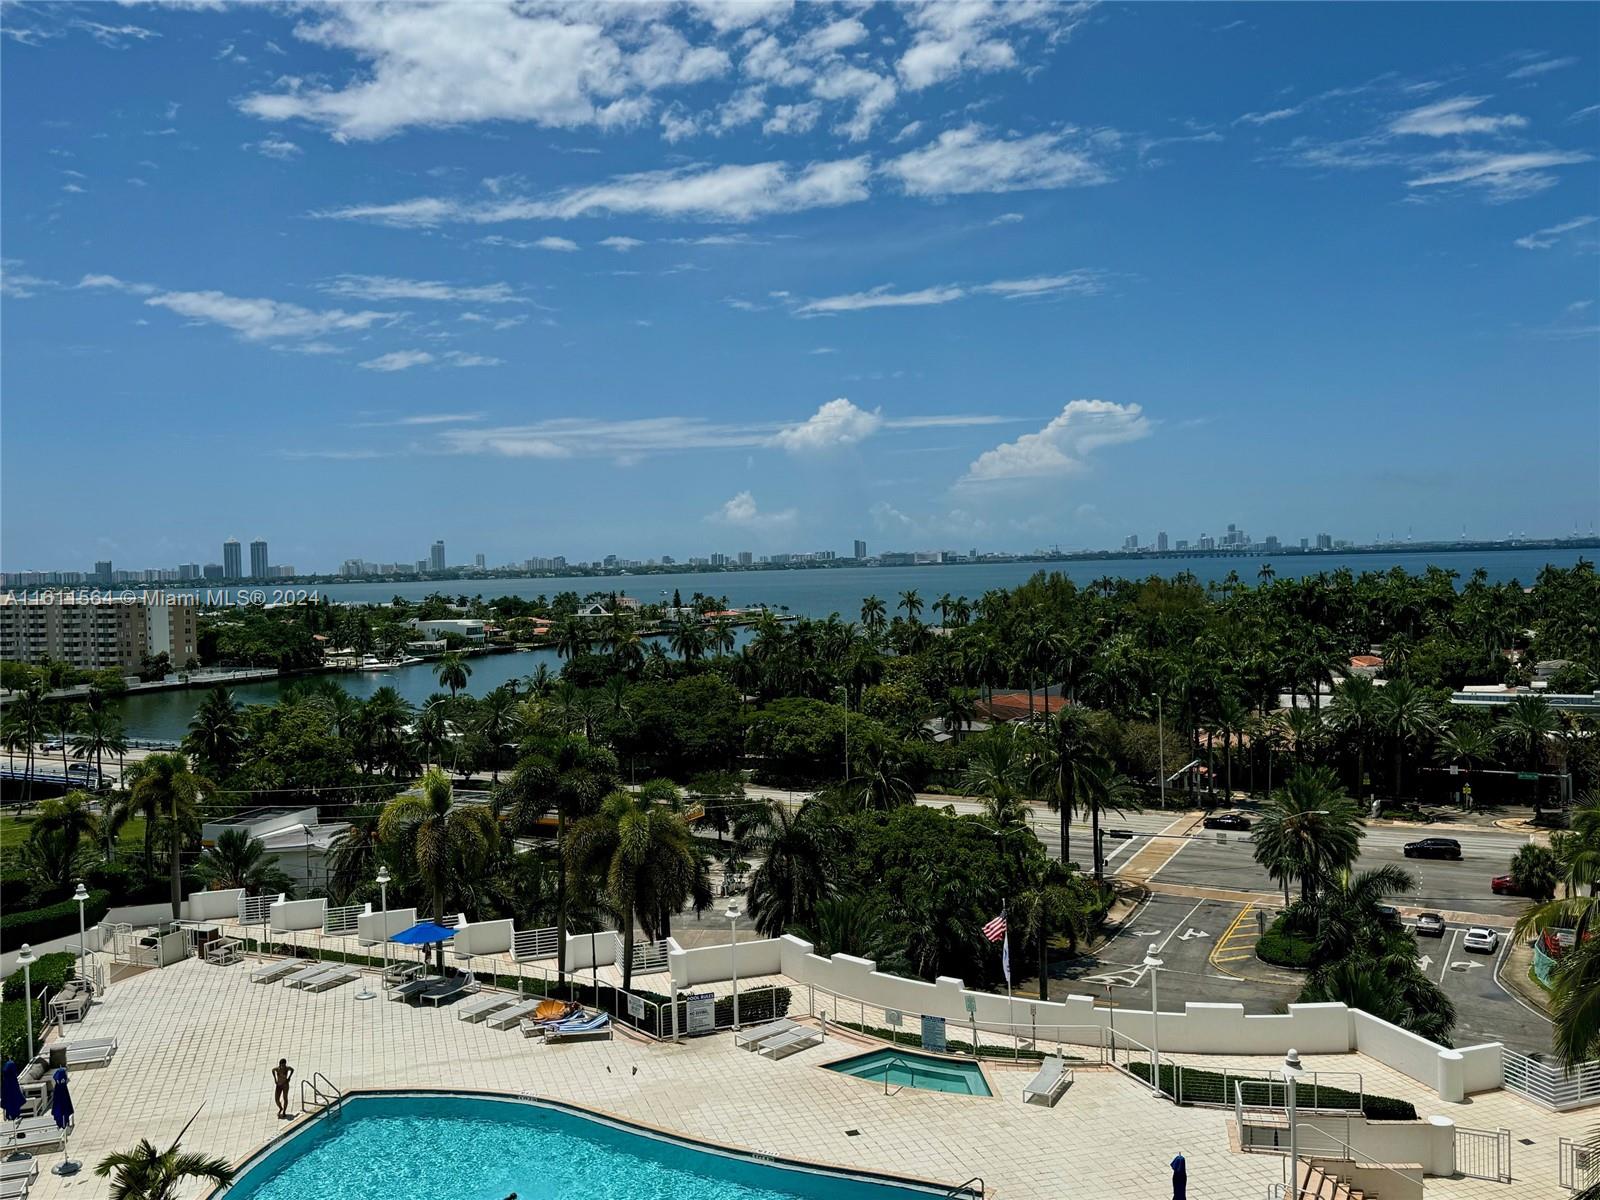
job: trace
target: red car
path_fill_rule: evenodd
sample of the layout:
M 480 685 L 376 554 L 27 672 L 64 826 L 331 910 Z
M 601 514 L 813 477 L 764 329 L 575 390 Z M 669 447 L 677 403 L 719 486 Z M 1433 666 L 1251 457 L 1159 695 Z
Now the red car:
M 1497 895 L 1519 895 L 1523 893 L 1515 886 L 1513 878 L 1510 874 L 1501 874 L 1491 878 L 1491 891 Z

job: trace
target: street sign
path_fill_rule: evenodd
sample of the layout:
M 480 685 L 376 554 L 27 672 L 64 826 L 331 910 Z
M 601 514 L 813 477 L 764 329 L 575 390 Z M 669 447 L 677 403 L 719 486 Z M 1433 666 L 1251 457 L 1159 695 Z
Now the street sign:
M 1538 772 L 1517 772 L 1517 779 L 1520 781 L 1537 781 L 1540 777 Z

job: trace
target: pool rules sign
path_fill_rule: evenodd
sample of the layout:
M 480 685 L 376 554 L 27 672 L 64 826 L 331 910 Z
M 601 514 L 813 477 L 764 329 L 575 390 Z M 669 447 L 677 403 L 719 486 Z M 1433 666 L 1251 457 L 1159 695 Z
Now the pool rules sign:
M 924 1015 L 921 1019 L 921 1045 L 924 1050 L 943 1053 L 947 1050 L 946 1025 L 944 1017 Z
M 694 993 L 686 996 L 686 1033 L 692 1035 L 712 1032 L 715 1024 L 715 998 L 713 993 Z

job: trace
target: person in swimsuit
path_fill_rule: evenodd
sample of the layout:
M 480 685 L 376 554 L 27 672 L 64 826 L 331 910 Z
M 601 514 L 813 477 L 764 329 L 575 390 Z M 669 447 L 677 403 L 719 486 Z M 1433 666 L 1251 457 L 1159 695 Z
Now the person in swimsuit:
M 287 1064 L 286 1059 L 280 1059 L 277 1067 L 273 1069 L 272 1076 L 274 1081 L 275 1099 L 278 1109 L 278 1116 L 286 1119 L 289 1115 L 288 1110 L 290 1080 L 295 1071 Z

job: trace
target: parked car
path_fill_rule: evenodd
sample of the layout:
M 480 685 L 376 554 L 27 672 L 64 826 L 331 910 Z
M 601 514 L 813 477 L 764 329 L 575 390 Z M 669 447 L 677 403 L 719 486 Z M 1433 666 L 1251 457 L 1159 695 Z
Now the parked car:
M 1525 894 L 1522 888 L 1518 886 L 1513 876 L 1509 874 L 1502 874 L 1491 877 L 1491 890 L 1494 894 L 1512 896 Z
M 1403 848 L 1404 856 L 1408 858 L 1430 858 L 1454 860 L 1458 861 L 1462 859 L 1461 844 L 1454 839 L 1439 837 L 1429 837 L 1405 844 Z
M 1398 928 L 1402 925 L 1401 913 L 1394 905 L 1380 904 L 1377 908 L 1377 912 L 1381 921 L 1387 926 Z
M 1498 948 L 1499 936 L 1497 932 L 1486 928 L 1478 927 L 1472 927 L 1467 932 L 1462 943 L 1464 951 L 1492 954 L 1496 952 Z
M 1442 938 L 1446 929 L 1446 922 L 1440 914 L 1426 911 L 1418 916 L 1415 927 L 1415 935 Z
M 1242 814 L 1235 812 L 1226 812 L 1209 815 L 1203 821 L 1204 828 L 1209 829 L 1249 831 L 1251 827 L 1251 821 Z

